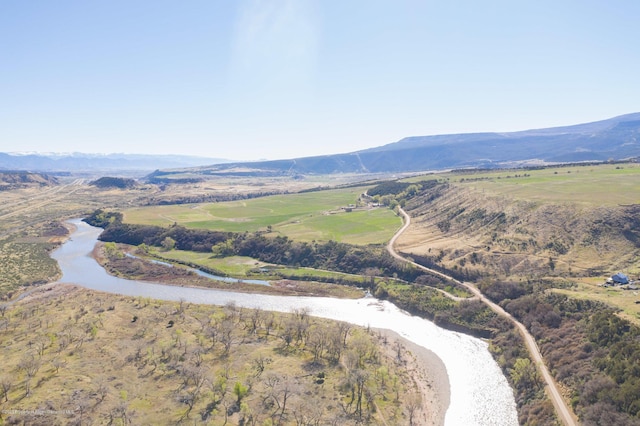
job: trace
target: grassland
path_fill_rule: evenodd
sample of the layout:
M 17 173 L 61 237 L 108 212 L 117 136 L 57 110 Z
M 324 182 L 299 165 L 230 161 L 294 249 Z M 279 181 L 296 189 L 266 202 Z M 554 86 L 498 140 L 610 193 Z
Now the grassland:
M 290 315 L 240 309 L 232 305 L 222 308 L 103 294 L 68 286 L 59 285 L 3 310 L 0 325 L 3 366 L 0 376 L 0 423 L 47 424 L 284 424 L 408 424 L 409 410 L 419 411 L 418 403 L 409 408 L 410 402 L 422 399 L 404 364 L 394 362 L 398 352 L 407 360 L 406 353 L 364 329 L 311 318 L 302 310 Z M 372 398 L 358 406 L 358 390 L 365 387 Z
M 517 282 L 560 278 L 564 282 L 576 282 L 572 290 L 561 290 L 574 297 L 598 300 L 621 309 L 624 316 L 638 323 L 640 305 L 634 303 L 638 298 L 634 292 L 600 287 L 606 277 L 621 270 L 634 278 L 640 273 L 640 247 L 638 243 L 638 206 L 640 202 L 640 164 L 632 163 L 568 166 L 530 169 L 484 171 L 466 171 L 436 175 L 443 184 L 435 202 L 421 204 L 419 200 L 407 202 L 407 209 L 414 219 L 412 227 L 398 242 L 400 249 L 435 259 L 451 270 L 469 274 L 476 279 L 496 279 Z
M 576 280 L 573 286 L 569 289 L 554 289 L 554 291 L 568 296 L 572 298 L 595 300 L 620 309 L 620 316 L 639 326 L 640 326 L 640 302 L 640 292 L 636 290 L 625 290 L 620 287 L 603 287 L 604 278 L 593 278 L 581 278 Z
M 251 271 L 268 265 L 258 260 L 244 256 L 232 256 L 221 258 L 215 257 L 210 253 L 206 253 L 182 250 L 163 251 L 152 249 L 150 253 L 163 259 L 173 260 L 185 263 L 194 264 L 205 267 L 206 269 L 219 271 L 228 276 L 239 278 L 247 278 L 251 275 Z
M 0 300 L 11 297 L 15 291 L 22 287 L 47 283 L 57 278 L 60 272 L 56 262 L 49 256 L 49 252 L 53 245 L 46 240 L 32 239 L 10 239 L 0 240 Z
M 553 167 L 535 170 L 515 170 L 480 172 L 470 174 L 462 173 L 444 174 L 441 178 L 448 178 L 451 183 L 478 191 L 508 197 L 515 200 L 523 200 L 544 203 L 568 203 L 592 206 L 607 206 L 640 203 L 640 164 L 632 163 L 611 164 Z
M 131 223 L 167 226 L 176 223 L 192 228 L 239 232 L 271 231 L 299 241 L 326 241 L 330 240 L 361 244 L 385 243 L 401 225 L 400 219 L 391 211 L 383 208 L 365 208 L 348 211 L 342 208 L 357 204 L 360 194 L 366 189 L 361 187 L 265 197 L 240 201 L 187 205 L 158 206 L 128 209 L 123 212 L 125 222 Z
M 263 279 L 277 279 L 281 274 L 290 278 L 332 280 L 338 282 L 345 280 L 365 283 L 369 278 L 364 276 L 303 267 L 295 268 L 269 264 L 249 257 L 239 256 L 232 256 L 220 258 L 207 253 L 179 250 L 164 251 L 152 250 L 151 253 L 163 259 L 178 261 L 184 263 L 199 265 L 207 269 L 219 271 L 229 276 L 244 279 L 256 278 Z

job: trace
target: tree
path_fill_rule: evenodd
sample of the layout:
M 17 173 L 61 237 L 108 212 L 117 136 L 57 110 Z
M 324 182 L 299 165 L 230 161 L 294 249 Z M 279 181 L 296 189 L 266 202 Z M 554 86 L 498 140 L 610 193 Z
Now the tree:
M 167 251 L 173 250 L 175 248 L 176 242 L 173 238 L 166 236 L 168 237 L 165 237 L 161 244 L 164 250 Z
M 8 402 L 8 395 L 13 385 L 13 379 L 9 376 L 4 376 L 0 378 L 0 391 L 2 392 L 0 396 L 0 400 L 3 397 L 5 402 Z
M 364 270 L 364 275 L 366 275 L 369 279 L 369 284 L 372 289 L 374 288 L 375 281 L 375 277 L 382 275 L 382 270 L 381 272 L 380 268 L 374 267 L 369 267 Z
M 418 394 L 411 394 L 408 399 L 406 404 L 409 420 L 409 425 L 415 425 L 415 415 L 422 405 L 422 397 Z
M 51 363 L 54 368 L 56 372 L 56 375 L 59 371 L 59 369 L 66 366 L 66 361 L 56 357 L 51 362 Z
M 105 242 L 103 247 L 106 255 L 109 259 L 117 259 L 122 258 L 124 257 L 123 253 L 119 250 L 115 242 Z
M 30 396 L 31 392 L 31 379 L 33 378 L 40 368 L 40 360 L 36 358 L 29 354 L 26 354 L 21 360 L 18 365 L 18 369 L 25 371 L 25 396 Z
M 353 404 L 355 401 L 355 407 L 353 413 L 361 419 L 363 414 L 362 409 L 363 396 L 365 391 L 366 385 L 369 375 L 366 370 L 359 369 L 355 369 L 350 372 L 348 378 L 349 386 L 351 390 L 351 401 L 349 405 Z
M 242 398 L 243 398 L 247 395 L 248 391 L 248 387 L 244 385 L 240 382 L 239 381 L 234 384 L 233 392 L 237 399 L 237 405 L 240 406 Z
M 513 368 L 510 371 L 510 376 L 514 383 L 517 387 L 530 388 L 537 383 L 537 373 L 535 367 L 531 362 L 529 358 L 518 358 L 515 363 Z

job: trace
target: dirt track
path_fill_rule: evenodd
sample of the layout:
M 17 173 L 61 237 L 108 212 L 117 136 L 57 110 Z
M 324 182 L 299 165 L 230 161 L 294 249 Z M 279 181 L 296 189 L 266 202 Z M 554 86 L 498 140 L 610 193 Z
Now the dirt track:
M 395 251 L 394 246 L 396 240 L 411 224 L 410 216 L 402 209 L 398 206 L 398 210 L 404 219 L 404 224 L 401 228 L 392 238 L 388 244 L 387 248 L 390 254 L 397 259 L 407 262 L 423 270 L 464 286 L 491 309 L 498 314 L 508 319 L 516 326 L 523 338 L 529 352 L 546 384 L 545 388 L 556 410 L 557 416 L 565 425 L 572 426 L 578 426 L 577 418 L 562 396 L 558 386 L 556 382 L 551 375 L 535 342 L 535 340 L 523 324 L 518 321 L 498 305 L 488 299 L 471 283 L 459 281 L 447 275 L 420 265 L 403 257 Z M 452 298 L 456 297 L 452 295 L 448 296 Z

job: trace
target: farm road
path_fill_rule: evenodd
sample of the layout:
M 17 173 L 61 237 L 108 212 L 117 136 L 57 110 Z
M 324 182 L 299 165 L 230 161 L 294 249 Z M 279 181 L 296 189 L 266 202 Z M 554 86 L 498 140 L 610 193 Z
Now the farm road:
M 387 249 L 393 257 L 402 261 L 407 262 L 425 271 L 436 275 L 455 283 L 462 285 L 474 294 L 474 297 L 486 304 L 491 309 L 495 312 L 511 321 L 517 328 L 524 340 L 527 348 L 538 370 L 546 384 L 545 388 L 555 408 L 559 418 L 566 426 L 578 426 L 577 418 L 567 404 L 560 392 L 558 385 L 550 373 L 545 363 L 533 336 L 529 333 L 525 326 L 517 320 L 510 314 L 497 304 L 488 299 L 479 289 L 472 284 L 467 282 L 462 282 L 440 272 L 423 266 L 415 262 L 405 258 L 395 251 L 394 245 L 398 237 L 410 226 L 411 218 L 402 208 L 397 207 L 404 220 L 404 224 L 392 238 L 387 245 Z M 440 290 L 451 298 L 458 300 L 461 299 Z

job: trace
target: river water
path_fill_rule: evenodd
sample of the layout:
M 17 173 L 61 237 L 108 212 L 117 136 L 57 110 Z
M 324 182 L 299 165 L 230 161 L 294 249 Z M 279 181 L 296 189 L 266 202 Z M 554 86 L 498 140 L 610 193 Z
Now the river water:
M 310 297 L 279 296 L 239 293 L 217 290 L 180 287 L 124 279 L 111 276 L 90 256 L 101 230 L 77 219 L 70 221 L 77 229 L 68 241 L 53 253 L 52 257 L 58 261 L 63 274 L 60 282 L 77 284 L 95 290 L 131 296 L 139 296 L 165 300 L 184 300 L 192 303 L 222 305 L 232 302 L 241 307 L 287 312 L 304 307 L 309 309 L 311 314 L 315 316 L 344 321 L 359 325 L 393 330 L 409 340 L 434 352 L 445 364 L 449 378 L 451 395 L 450 404 L 445 417 L 445 424 L 454 426 L 481 425 L 518 425 L 517 415 L 513 393 L 500 369 L 489 353 L 487 343 L 479 339 L 440 328 L 429 321 L 410 315 L 388 302 L 369 297 L 356 300 Z

